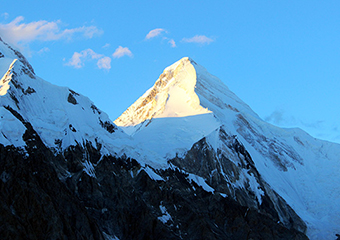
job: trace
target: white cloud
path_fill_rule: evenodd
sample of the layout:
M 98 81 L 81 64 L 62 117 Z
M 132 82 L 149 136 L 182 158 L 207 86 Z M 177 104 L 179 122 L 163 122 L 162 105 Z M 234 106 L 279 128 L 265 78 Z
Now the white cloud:
M 192 43 L 205 44 L 209 44 L 214 41 L 212 38 L 207 37 L 204 35 L 197 35 L 191 38 L 183 38 L 182 40 L 183 42 Z
M 69 66 L 71 66 L 75 68 L 80 68 L 84 66 L 84 62 L 90 59 L 97 59 L 103 56 L 94 52 L 92 49 L 87 49 L 80 52 L 81 53 L 76 52 L 75 51 L 72 57 L 66 65 Z
M 84 63 L 83 65 L 82 60 L 84 58 L 82 53 L 74 52 L 73 56 L 72 57 L 65 65 L 69 66 L 73 66 L 75 68 L 79 68 L 83 67 Z
M 100 69 L 110 70 L 111 68 L 111 58 L 102 54 L 97 53 L 91 49 L 90 48 L 84 50 L 80 52 L 74 52 L 71 58 L 65 64 L 66 66 L 70 66 L 75 68 L 78 69 L 84 67 L 86 62 L 93 60 L 97 60 L 97 67 Z M 119 46 L 116 50 L 112 55 L 115 58 L 120 58 L 126 55 L 132 57 L 133 55 L 131 51 L 126 47 Z
M 149 32 L 146 36 L 145 39 L 149 39 L 159 36 L 162 32 L 166 32 L 166 30 L 161 28 L 156 28 L 158 29 L 154 29 Z
M 176 44 L 174 40 L 172 39 L 171 39 L 167 42 L 171 44 L 171 47 L 174 47 L 172 48 L 176 47 Z
M 115 58 L 120 58 L 126 55 L 130 57 L 134 56 L 133 55 L 131 51 L 126 47 L 119 46 L 112 55 Z
M 71 58 L 65 65 L 73 67 L 78 69 L 84 67 L 86 61 L 92 60 L 94 59 L 98 59 L 97 61 L 97 65 L 99 69 L 105 69 L 109 70 L 111 67 L 111 58 L 95 52 L 91 49 L 87 49 L 80 52 L 74 52 L 73 56 Z
M 23 23 L 25 17 L 19 16 L 9 23 L 6 24 L 0 23 L 0 33 L 4 39 L 6 41 L 16 46 L 20 45 L 24 45 L 36 40 L 45 41 L 51 41 L 64 39 L 69 40 L 73 39 L 77 34 L 85 38 L 92 38 L 95 36 L 100 35 L 104 32 L 95 26 L 83 26 L 75 28 L 66 29 L 62 29 L 60 26 L 62 22 L 60 20 L 54 21 L 49 22 L 45 20 L 36 21 L 27 23 Z
M 101 58 L 97 61 L 97 65 L 99 69 L 104 69 L 108 70 L 111 69 L 111 58 L 106 56 L 106 57 Z

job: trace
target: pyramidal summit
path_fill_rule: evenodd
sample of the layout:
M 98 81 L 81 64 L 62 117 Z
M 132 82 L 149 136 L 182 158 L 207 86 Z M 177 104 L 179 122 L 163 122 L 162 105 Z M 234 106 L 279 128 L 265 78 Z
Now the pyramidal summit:
M 340 145 L 316 139 L 299 129 L 283 129 L 265 122 L 240 99 L 220 80 L 190 58 L 185 57 L 165 69 L 153 86 L 148 90 L 118 118 L 114 122 L 88 98 L 66 87 L 55 86 L 37 76 L 25 57 L 17 50 L 0 39 L 0 236 L 4 239 L 238 239 L 335 239 L 340 232 L 340 160 Z

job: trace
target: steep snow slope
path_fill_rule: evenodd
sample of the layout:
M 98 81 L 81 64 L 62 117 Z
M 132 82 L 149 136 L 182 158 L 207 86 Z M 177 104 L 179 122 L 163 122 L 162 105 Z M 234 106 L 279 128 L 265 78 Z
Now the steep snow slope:
M 115 123 L 134 138 L 136 146 L 150 150 L 148 159 L 154 159 L 153 167 L 165 167 L 168 160 L 176 156 L 184 156 L 191 146 L 201 138 L 206 137 L 209 144 L 217 151 L 222 149 L 223 140 L 214 137 L 215 130 L 221 126 L 229 136 L 236 136 L 250 154 L 258 171 L 264 179 L 298 214 L 308 225 L 307 235 L 312 239 L 330 239 L 340 232 L 340 177 L 338 173 L 340 169 L 340 145 L 315 139 L 299 129 L 282 129 L 266 123 L 232 92 L 217 78 L 208 73 L 204 68 L 188 58 L 184 58 L 165 69 L 153 86 L 118 118 Z
M 57 150 L 65 150 L 68 146 L 77 144 L 84 145 L 88 141 L 95 147 L 102 145 L 102 152 L 114 153 L 121 150 L 123 143 L 129 138 L 125 134 L 114 125 L 105 113 L 101 111 L 87 98 L 65 87 L 59 87 L 51 84 L 36 76 L 33 69 L 22 55 L 0 39 L 0 119 L 0 143 L 7 145 L 13 145 L 19 147 L 24 147 L 25 143 L 22 138 L 26 130 L 23 123 L 25 121 L 30 123 L 40 136 L 46 145 Z M 17 117 L 12 113 L 17 113 L 23 118 L 23 121 Z

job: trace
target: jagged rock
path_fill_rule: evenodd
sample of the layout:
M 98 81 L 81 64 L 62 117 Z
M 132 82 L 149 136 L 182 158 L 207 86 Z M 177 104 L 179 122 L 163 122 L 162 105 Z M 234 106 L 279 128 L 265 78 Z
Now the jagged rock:
M 94 220 L 88 213 L 85 207 L 79 200 L 58 178 L 56 169 L 54 164 L 59 161 L 47 147 L 43 143 L 30 124 L 24 121 L 21 116 L 12 109 L 10 109 L 25 125 L 27 129 L 24 136 L 27 146 L 24 151 L 10 146 L 5 147 L 0 144 L 0 171 L 4 177 L 1 178 L 0 185 L 0 235 L 2 239 L 104 239 L 102 233 Z
M 265 183 L 256 169 L 251 157 L 242 144 L 233 136 L 228 136 L 225 130 L 221 127 L 218 132 L 219 137 L 230 151 L 219 149 L 214 150 L 209 144 L 205 138 L 194 144 L 184 157 L 177 157 L 168 161 L 181 169 L 190 173 L 194 173 L 206 179 L 207 183 L 217 191 L 225 194 L 229 197 L 236 200 L 241 206 L 245 206 L 268 216 L 275 222 L 281 221 L 287 228 L 294 228 L 299 231 L 306 232 L 306 225 L 284 200 Z M 241 180 L 245 181 L 246 191 L 237 184 Z M 254 178 L 258 189 L 252 189 L 250 185 Z M 256 190 L 262 194 L 259 197 Z

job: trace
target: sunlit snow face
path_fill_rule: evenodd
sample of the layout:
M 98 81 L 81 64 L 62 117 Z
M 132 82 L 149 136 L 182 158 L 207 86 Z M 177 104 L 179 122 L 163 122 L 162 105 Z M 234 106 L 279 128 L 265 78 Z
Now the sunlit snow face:
M 0 84 L 0 96 L 4 96 L 6 94 L 10 87 L 7 81 L 4 80 L 6 79 L 1 79 Z
M 17 60 L 15 58 L 11 64 L 8 70 L 1 79 L 0 82 L 0 96 L 2 96 L 6 95 L 6 94 L 10 87 L 9 82 L 11 78 L 12 74 L 11 70 L 12 70 L 14 64 Z
M 210 113 L 212 112 L 200 105 L 200 100 L 195 91 L 197 75 L 195 69 L 188 58 L 184 58 L 164 70 L 164 71 L 151 89 L 150 89 L 141 97 L 125 112 L 114 122 L 119 126 L 125 127 L 130 126 L 135 126 L 147 120 L 159 118 L 174 118 L 192 116 Z

